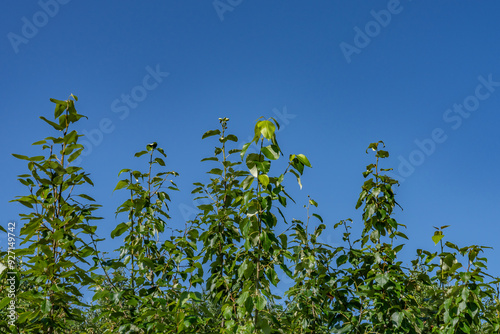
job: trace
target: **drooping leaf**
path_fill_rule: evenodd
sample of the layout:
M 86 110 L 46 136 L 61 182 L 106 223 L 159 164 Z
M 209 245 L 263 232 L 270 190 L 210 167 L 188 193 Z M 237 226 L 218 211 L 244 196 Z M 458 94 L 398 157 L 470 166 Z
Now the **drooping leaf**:
M 55 129 L 59 131 L 62 131 L 64 128 L 64 126 L 62 126 L 54 122 L 47 120 L 45 117 L 41 116 L 40 117 L 40 118 L 50 125 Z

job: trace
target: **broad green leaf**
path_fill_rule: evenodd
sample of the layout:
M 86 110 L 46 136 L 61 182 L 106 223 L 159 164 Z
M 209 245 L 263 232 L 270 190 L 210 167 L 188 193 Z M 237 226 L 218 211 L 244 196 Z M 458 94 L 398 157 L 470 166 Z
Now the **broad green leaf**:
M 244 144 L 241 150 L 240 155 L 240 156 L 242 160 L 246 152 L 251 144 L 252 143 L 248 143 Z
M 113 191 L 118 190 L 124 188 L 128 186 L 130 182 L 129 180 L 120 180 L 117 185 Z
M 266 139 L 271 140 L 275 133 L 275 126 L 271 121 L 263 120 L 265 121 L 261 121 L 257 122 L 256 127 L 255 133 L 260 132 Z
M 231 134 L 225 137 L 227 140 L 230 140 L 234 142 L 237 142 L 238 140 L 237 136 Z
M 221 169 L 217 168 L 213 168 L 213 169 L 207 172 L 207 173 L 221 176 L 223 173 L 223 171 Z
M 302 154 L 300 154 L 296 155 L 297 158 L 300 162 L 306 166 L 311 168 L 312 167 L 309 161 L 306 156 Z
M 370 235 L 370 239 L 373 243 L 377 243 L 379 241 L 380 237 L 380 232 L 378 230 L 374 230 Z
M 79 148 L 81 149 L 76 150 L 69 156 L 67 161 L 69 162 L 69 163 L 73 161 L 80 156 L 83 150 L 83 148 Z
M 204 139 L 208 137 L 216 135 L 220 135 L 221 131 L 217 129 L 218 130 L 210 130 L 206 132 L 202 135 L 202 139 Z
M 58 118 L 67 108 L 68 107 L 68 103 L 65 101 L 58 100 L 51 98 L 50 101 L 56 104 L 54 115 L 55 118 Z
M 74 130 L 73 130 L 65 136 L 63 138 L 64 143 L 67 144 L 76 142 L 76 141 L 78 137 L 78 133 Z
M 157 143 L 155 142 L 148 144 L 146 146 L 147 151 L 152 151 L 157 147 Z
M 267 302 L 264 296 L 259 294 L 259 295 L 256 296 L 255 301 L 255 306 L 257 310 L 262 311 L 265 307 L 267 303 Z
M 130 172 L 132 170 L 130 169 L 122 169 L 118 174 L 119 177 L 122 173 L 126 172 Z
M 248 262 L 246 261 L 245 261 L 239 266 L 238 271 L 238 276 L 240 279 L 244 278 L 244 274 L 248 266 Z
M 348 256 L 344 254 L 340 255 L 336 260 L 337 266 L 339 267 L 347 262 Z
M 263 157 L 258 154 L 252 153 L 250 155 L 249 153 L 246 159 L 246 164 L 252 176 L 257 177 L 258 175 L 258 163 L 263 161 Z
M 45 299 L 42 303 L 41 307 L 41 311 L 44 313 L 49 313 L 52 307 L 52 303 L 47 299 Z
M 267 158 L 271 160 L 275 160 L 279 159 L 280 153 L 278 146 L 277 146 L 273 144 L 265 147 L 261 147 L 261 151 L 266 157 Z
M 435 234 L 432 238 L 432 239 L 435 243 L 436 246 L 440 241 L 440 240 L 444 238 L 444 235 L 442 234 Z
M 246 301 L 249 297 L 249 292 L 247 291 L 243 291 L 237 300 L 237 303 L 240 305 L 244 305 Z
M 270 267 L 265 271 L 266 275 L 271 283 L 276 287 L 279 281 L 278 276 L 275 270 L 271 267 Z
M 162 159 L 158 157 L 154 159 L 154 162 L 158 163 L 160 166 L 164 166 L 166 165 L 163 159 Z
M 30 319 L 35 315 L 33 311 L 29 311 L 19 314 L 18 320 L 17 318 L 17 323 L 19 323 L 21 324 L 25 322 L 29 319 Z
M 61 104 L 56 104 L 55 110 L 54 113 L 54 117 L 57 118 L 65 111 L 67 107 Z
M 403 320 L 404 314 L 401 312 L 394 312 L 391 316 L 391 320 L 392 320 L 396 327 L 397 328 L 399 328 L 400 327 Z
M 385 158 L 389 157 L 389 152 L 382 150 L 381 150 L 377 152 L 376 156 L 380 158 Z
M 259 177 L 258 178 L 261 184 L 266 188 L 269 183 L 269 179 L 268 175 L 262 174 L 257 176 Z
M 0 310 L 2 310 L 5 306 L 9 304 L 11 300 L 12 299 L 8 297 L 4 297 L 0 302 Z M 0 272 L 1 274 L 1 270 Z
M 384 287 L 389 281 L 389 277 L 387 273 L 383 273 L 385 274 L 380 274 L 376 275 L 375 280 L 380 286 Z

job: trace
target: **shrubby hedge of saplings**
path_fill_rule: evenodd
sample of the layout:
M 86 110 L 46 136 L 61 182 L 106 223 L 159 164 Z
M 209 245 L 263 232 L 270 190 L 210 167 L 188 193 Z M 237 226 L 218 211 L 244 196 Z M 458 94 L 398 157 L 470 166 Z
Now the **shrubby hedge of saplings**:
M 358 237 L 349 232 L 354 221 L 349 219 L 334 223 L 325 221 L 316 212 L 318 205 L 311 197 L 305 207 L 305 221 L 286 218 L 284 207 L 297 205 L 285 190 L 289 178 L 301 185 L 301 175 L 312 165 L 304 154 L 284 154 L 275 137 L 280 124 L 273 119 L 260 119 L 255 123 L 253 140 L 240 146 L 237 137 L 228 131 L 228 118 L 219 119 L 220 128 L 208 131 L 201 137 L 216 144 L 214 153 L 204 159 L 211 180 L 194 184 L 193 196 L 204 200 L 196 217 L 182 231 L 169 228 L 169 197 L 178 190 L 174 180 L 177 173 L 166 169 L 166 152 L 154 142 L 134 155 L 144 161 L 144 170 L 122 169 L 115 190 L 126 193 L 128 198 L 115 210 L 121 221 L 108 237 L 124 239 L 114 257 L 98 250 L 105 238 L 96 234 L 97 205 L 93 198 L 79 191 L 84 184 L 93 184 L 88 173 L 72 163 L 84 150 L 73 127 L 83 116 L 75 108 L 76 96 L 71 95 L 66 101 L 51 99 L 56 105 L 53 121 L 41 116 L 57 133 L 33 144 L 40 147 L 42 156 L 13 155 L 27 162 L 27 173 L 19 175 L 19 181 L 26 186 L 26 193 L 12 200 L 25 207 L 13 262 L 5 248 L 0 252 L 2 264 L 13 267 L 0 273 L 0 331 L 6 333 L 471 333 L 500 333 L 499 279 L 487 274 L 483 245 L 459 246 L 445 240 L 442 226 L 431 236 L 439 250 L 435 252 L 419 249 L 413 261 L 404 264 L 398 257 L 405 239 L 404 226 L 393 219 L 393 211 L 400 205 L 395 201 L 394 188 L 399 183 L 387 175 L 380 162 L 389 156 L 382 142 L 369 144 L 367 151 L 375 156 L 363 174 L 365 180 L 356 207 L 361 210 L 363 229 Z M 323 231 L 341 236 L 344 245 L 335 247 L 320 242 Z M 286 274 L 293 282 L 283 295 L 277 295 L 274 288 Z M 8 272 L 15 277 L 16 298 L 9 294 Z M 84 303 L 82 293 L 87 289 L 93 293 L 91 306 Z M 278 159 L 285 159 L 283 170 L 276 172 Z M 288 226 L 284 233 L 277 233 L 277 224 Z M 14 321 L 9 306 L 16 306 Z

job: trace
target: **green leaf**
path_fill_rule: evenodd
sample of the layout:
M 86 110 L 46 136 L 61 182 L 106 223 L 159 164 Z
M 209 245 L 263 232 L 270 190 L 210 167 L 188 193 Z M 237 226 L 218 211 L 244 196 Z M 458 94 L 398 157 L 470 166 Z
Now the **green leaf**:
M 392 320 L 396 327 L 397 328 L 399 328 L 400 327 L 403 320 L 404 314 L 401 312 L 394 312 L 391 316 L 391 320 Z
M 220 135 L 221 131 L 217 129 L 218 130 L 210 130 L 205 133 L 202 135 L 202 139 L 204 139 L 208 137 L 216 135 Z
M 117 185 L 113 191 L 121 189 L 127 187 L 129 184 L 129 180 L 120 180 Z
M 374 230 L 370 235 L 370 239 L 373 243 L 377 243 L 379 241 L 380 237 L 380 232 L 378 230 Z
M 74 151 L 68 158 L 68 160 L 67 160 L 69 163 L 73 161 L 77 158 L 79 157 L 83 150 L 83 147 L 79 149 Z
M 15 158 L 23 160 L 25 160 L 29 161 L 29 157 L 23 155 L 13 154 L 12 154 Z
M 52 303 L 47 299 L 45 299 L 42 303 L 41 307 L 41 311 L 46 314 L 47 313 L 49 313 L 52 307 Z
M 122 169 L 118 174 L 119 177 L 122 173 L 126 172 L 130 172 L 132 170 L 130 169 Z
M 65 144 L 74 143 L 76 142 L 78 137 L 78 133 L 74 130 L 64 136 L 63 140 Z
M 51 97 L 50 101 L 57 104 L 56 105 L 54 114 L 54 118 L 57 118 L 67 109 L 68 105 L 66 101 L 64 101 L 53 99 Z
M 201 162 L 206 161 L 218 161 L 218 158 L 216 157 L 208 157 L 210 158 L 205 158 L 201 160 Z
M 271 283 L 276 287 L 279 281 L 278 276 L 275 270 L 271 267 L 270 267 L 265 271 L 266 275 Z
M 56 104 L 58 104 L 67 105 L 67 101 L 58 100 L 56 99 L 50 98 L 50 101 Z
M 129 224 L 125 223 L 120 223 L 111 233 L 111 238 L 113 238 L 119 236 L 125 232 L 129 227 Z
M 264 296 L 259 294 L 259 295 L 256 296 L 255 301 L 255 306 L 257 310 L 262 311 L 265 307 L 267 303 L 267 302 Z
M 152 151 L 157 147 L 157 143 L 155 142 L 148 144 L 146 146 L 147 151 Z
M 246 261 L 245 261 L 239 266 L 238 271 L 238 276 L 241 280 L 242 279 L 245 277 L 244 274 L 248 266 L 248 262 Z
M 35 315 L 33 311 L 26 311 L 28 312 L 24 312 L 20 314 L 17 320 L 17 322 L 21 324 L 25 322 L 29 319 L 30 319 Z
M 242 181 L 241 185 L 244 190 L 248 190 L 253 182 L 255 178 L 251 175 L 249 175 Z
M 375 280 L 380 286 L 384 287 L 389 281 L 389 277 L 387 273 L 383 273 L 385 274 L 380 274 L 376 275 Z
M 156 158 L 153 160 L 161 166 L 165 166 L 165 163 L 163 159 L 159 158 Z
M 65 106 L 61 104 L 56 104 L 54 115 L 54 118 L 58 118 L 66 109 L 66 106 Z
M 252 143 L 248 143 L 244 144 L 240 153 L 240 156 L 242 160 L 246 152 L 251 144 Z
M 263 161 L 263 157 L 258 154 L 252 153 L 248 155 L 246 159 L 246 164 L 252 176 L 257 177 L 258 175 L 258 167 L 257 163 L 258 163 Z
M 54 122 L 47 120 L 45 117 L 41 116 L 40 118 L 49 124 L 55 129 L 59 131 L 62 131 L 65 127 L 58 124 Z
M 389 157 L 389 152 L 382 150 L 381 150 L 377 152 L 376 157 L 382 158 L 386 158 Z
M 148 153 L 148 151 L 141 151 L 136 153 L 135 153 L 134 157 L 139 157 L 143 155 Z
M 312 167 L 309 161 L 306 156 L 302 154 L 300 154 L 296 155 L 297 158 L 300 162 L 306 166 L 311 168 Z
M 315 217 L 318 219 L 323 223 L 323 218 L 319 215 L 314 213 L 314 214 L 311 215 Z
M 2 310 L 6 305 L 10 303 L 11 299 L 11 298 L 8 297 L 4 297 L 0 302 L 0 310 Z
M 237 303 L 240 305 L 244 305 L 246 301 L 249 297 L 249 292 L 247 291 L 243 291 L 237 300 Z
M 257 122 L 255 130 L 256 134 L 258 133 L 262 134 L 265 138 L 269 140 L 272 139 L 275 133 L 275 126 L 271 121 L 263 120 L 265 121 L 261 121 Z
M 257 176 L 259 177 L 258 178 L 261 184 L 266 188 L 269 183 L 269 179 L 268 175 L 262 174 Z
M 230 140 L 236 142 L 238 141 L 238 138 L 234 135 L 231 134 L 225 137 L 227 138 L 225 139 Z
M 344 254 L 340 255 L 336 260 L 337 266 L 339 267 L 347 262 L 348 256 Z
M 223 173 L 224 172 L 220 169 L 218 168 L 214 168 L 206 173 L 211 174 L 212 174 L 221 176 Z
M 35 142 L 31 145 L 39 145 L 46 144 L 46 140 L 43 140 Z
M 434 236 L 433 235 L 432 239 L 435 243 L 436 246 L 440 241 L 440 240 L 444 238 L 444 235 L 440 232 L 436 232 Z
M 90 201 L 96 202 L 94 201 L 96 200 L 91 197 L 87 195 L 83 194 L 77 194 L 79 195 L 75 195 L 81 197 Z
M 273 144 L 265 147 L 261 147 L 261 151 L 266 157 L 267 158 L 271 160 L 276 160 L 278 159 L 280 155 L 280 151 L 278 146 Z
M 300 189 L 302 189 L 302 186 L 300 176 L 297 172 L 293 170 L 289 170 L 289 172 L 293 173 L 296 176 Z

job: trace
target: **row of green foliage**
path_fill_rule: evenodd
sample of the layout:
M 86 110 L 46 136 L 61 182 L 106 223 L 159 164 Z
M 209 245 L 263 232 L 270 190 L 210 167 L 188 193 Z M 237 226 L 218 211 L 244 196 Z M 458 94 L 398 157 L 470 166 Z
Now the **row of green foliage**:
M 333 224 L 312 211 L 319 205 L 312 199 L 307 202 L 305 221 L 286 219 L 284 207 L 295 203 L 285 189 L 286 178 L 296 179 L 301 187 L 301 174 L 312 165 L 303 154 L 290 154 L 281 173 L 274 173 L 276 160 L 285 156 L 275 137 L 279 126 L 275 119 L 256 121 L 254 138 L 237 150 L 238 137 L 228 132 L 228 118 L 219 119 L 220 129 L 207 131 L 201 139 L 218 140 L 214 154 L 202 160 L 211 165 L 209 183 L 194 183 L 193 195 L 204 200 L 195 219 L 186 223 L 185 229 L 168 232 L 170 192 L 178 190 L 173 180 L 177 173 L 165 170 L 165 151 L 153 143 L 134 155 L 147 157 L 144 171 L 124 169 L 119 172 L 120 180 L 115 189 L 127 193 L 127 200 L 115 211 L 124 220 L 111 232 L 111 238 L 124 238 L 117 257 L 109 257 L 98 249 L 103 239 L 96 235 L 95 212 L 99 207 L 90 196 L 77 192 L 86 184 L 94 185 L 86 172 L 72 163 L 84 150 L 72 125 L 83 117 L 75 108 L 76 96 L 64 101 L 51 99 L 56 105 L 54 121 L 40 117 L 60 133 L 58 137 L 49 137 L 33 144 L 41 146 L 44 156 L 14 156 L 27 161 L 29 173 L 18 176 L 28 193 L 13 200 L 26 207 L 18 243 L 8 234 L 12 249 L 1 253 L 4 264 L 14 267 L 0 273 L 0 332 L 20 333 L 500 333 L 499 280 L 486 273 L 486 258 L 481 256 L 486 247 L 473 245 L 461 247 L 443 239 L 445 226 L 437 228 L 432 240 L 441 247 L 437 253 L 418 249 L 416 259 L 406 264 L 397 258 L 407 236 L 402 231 L 403 226 L 392 217 L 397 204 L 393 189 L 399 183 L 387 175 L 388 169 L 380 168 L 379 160 L 389 157 L 381 142 L 370 144 L 367 150 L 375 152 L 374 161 L 363 174 L 365 180 L 356 208 L 361 208 L 364 227 L 359 238 L 352 238 L 350 219 Z M 343 246 L 335 247 L 319 242 L 325 229 L 342 235 Z M 275 287 L 286 274 L 293 282 L 284 295 L 277 295 Z M 15 300 L 9 292 L 8 273 L 15 272 Z M 82 303 L 82 291 L 93 291 L 93 305 Z M 16 305 L 14 324 L 8 322 L 12 303 Z M 289 226 L 284 233 L 277 233 L 277 224 Z

